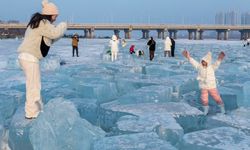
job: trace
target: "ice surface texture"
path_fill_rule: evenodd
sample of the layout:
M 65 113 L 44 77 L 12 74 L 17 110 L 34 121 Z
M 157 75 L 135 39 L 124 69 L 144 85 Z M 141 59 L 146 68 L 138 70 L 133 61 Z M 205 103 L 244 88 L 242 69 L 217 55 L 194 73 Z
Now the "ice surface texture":
M 137 134 L 130 134 L 118 136 L 116 136 L 104 138 L 98 141 L 94 144 L 94 146 L 93 150 L 138 150 L 177 150 L 177 149 L 167 142 L 159 139 L 157 135 L 154 133 L 141 133 Z
M 219 127 L 221 128 L 216 128 L 209 130 L 198 131 L 184 135 L 183 140 L 182 147 L 181 145 L 181 150 L 227 150 L 231 149 L 238 150 L 245 150 L 249 149 L 250 145 L 250 137 L 248 136 L 243 132 L 237 129 L 228 127 Z
M 226 41 L 204 40 L 199 41 L 187 40 L 176 40 L 176 58 L 163 58 L 163 40 L 157 40 L 157 48 L 154 60 L 150 63 L 146 44 L 147 40 L 127 40 L 127 47 L 120 47 L 117 61 L 111 62 L 109 56 L 105 55 L 109 39 L 80 39 L 79 50 L 80 57 L 72 57 L 71 39 L 63 39 L 53 45 L 47 58 L 41 60 L 42 94 L 45 110 L 36 120 L 31 122 L 24 119 L 25 79 L 23 74 L 18 65 L 16 49 L 22 40 L 0 40 L 0 77 L 1 81 L 0 88 L 0 114 L 0 139 L 6 136 L 1 136 L 9 131 L 9 144 L 12 149 L 31 150 L 33 146 L 37 149 L 43 149 L 42 144 L 51 148 L 70 149 L 76 149 L 84 143 L 87 148 L 94 142 L 95 149 L 106 147 L 112 149 L 124 148 L 134 144 L 134 149 L 138 148 L 157 149 L 154 145 L 163 145 L 164 150 L 170 143 L 178 149 L 184 137 L 197 132 L 205 132 L 222 127 L 232 127 L 223 129 L 229 135 L 235 135 L 233 128 L 239 129 L 245 134 L 249 134 L 249 118 L 244 114 L 249 114 L 247 106 L 250 106 L 248 98 L 249 94 L 250 68 L 248 55 L 250 55 L 249 47 L 243 47 L 241 41 Z M 213 61 L 217 58 L 218 53 L 223 50 L 227 55 L 216 73 L 218 88 L 225 103 L 227 112 L 226 117 L 220 117 L 215 114 L 219 112 L 216 105 L 210 100 L 210 112 L 208 117 L 202 116 L 198 85 L 196 78 L 197 73 L 190 64 L 180 53 L 185 49 L 189 50 L 192 56 L 198 61 L 210 50 L 213 54 Z M 134 55 L 130 55 L 128 51 L 131 44 L 135 44 L 136 48 L 145 50 L 145 56 L 139 58 Z M 112 139 L 131 139 L 129 142 L 114 143 Z M 203 134 L 208 137 L 205 141 L 212 141 L 213 137 Z M 104 132 L 95 126 L 100 126 L 108 137 L 104 137 Z M 101 137 L 98 142 L 92 140 Z M 57 99 L 62 98 L 67 99 L 67 101 Z M 221 130 L 216 130 L 216 134 L 221 132 Z M 193 145 L 195 150 L 199 145 Z M 144 142 L 142 136 L 147 137 Z M 218 143 L 225 143 L 222 139 Z M 248 135 L 243 137 L 248 140 Z M 87 134 L 89 138 L 82 134 Z M 231 142 L 233 147 L 235 142 Z M 135 143 L 144 143 L 138 145 Z

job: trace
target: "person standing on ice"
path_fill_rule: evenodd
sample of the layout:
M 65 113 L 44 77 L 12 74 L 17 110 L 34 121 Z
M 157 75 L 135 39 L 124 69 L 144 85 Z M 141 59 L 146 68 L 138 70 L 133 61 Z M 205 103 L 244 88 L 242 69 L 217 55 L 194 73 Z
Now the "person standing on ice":
M 110 40 L 111 54 L 111 58 L 112 62 L 115 60 L 117 60 L 117 56 L 119 51 L 118 44 L 119 46 L 119 40 L 118 40 L 116 35 L 113 35 L 111 40 Z
M 166 37 L 165 41 L 164 42 L 164 56 L 165 58 L 168 54 L 168 57 L 171 57 L 171 49 L 172 43 L 169 37 Z
M 220 53 L 217 60 L 214 64 L 211 64 L 212 59 L 212 55 L 211 52 L 208 52 L 206 56 L 205 56 L 201 59 L 201 63 L 199 63 L 190 56 L 189 52 L 185 50 L 185 51 L 182 52 L 183 56 L 186 57 L 193 66 L 198 72 L 198 76 L 197 79 L 199 83 L 199 86 L 201 90 L 201 99 L 204 111 L 204 115 L 207 115 L 208 113 L 209 106 L 208 105 L 208 94 L 210 94 L 216 102 L 220 108 L 222 114 L 225 114 L 225 111 L 224 104 L 220 96 L 216 86 L 215 70 L 217 70 L 225 56 L 224 52 L 220 52 Z
M 78 50 L 79 37 L 77 33 L 75 33 L 72 38 L 72 57 L 74 57 L 74 53 L 76 50 L 76 56 L 79 57 Z
M 172 38 L 170 38 L 172 46 L 171 44 L 171 57 L 175 57 L 175 40 Z
M 67 29 L 67 23 L 63 22 L 55 26 L 52 24 L 56 19 L 59 13 L 56 5 L 52 3 L 47 0 L 42 0 L 42 12 L 40 13 L 38 12 L 33 15 L 28 23 L 24 38 L 24 39 L 18 49 L 19 56 L 18 57 L 20 66 L 24 73 L 26 78 L 26 91 L 25 114 L 25 119 L 35 119 L 42 110 L 43 104 L 41 94 L 41 85 L 40 72 L 39 61 L 48 54 L 49 49 L 52 43 L 53 43 L 57 40 L 64 35 L 64 33 Z
M 152 36 L 149 41 L 148 40 L 147 44 L 149 47 L 149 51 L 150 61 L 152 61 L 153 60 L 156 47 L 156 43 L 153 38 Z

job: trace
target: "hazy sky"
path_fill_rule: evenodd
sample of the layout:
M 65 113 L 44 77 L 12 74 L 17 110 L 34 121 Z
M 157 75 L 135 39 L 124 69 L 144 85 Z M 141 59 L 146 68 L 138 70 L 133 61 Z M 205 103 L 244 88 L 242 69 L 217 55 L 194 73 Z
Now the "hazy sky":
M 250 0 L 50 0 L 53 2 L 59 7 L 60 15 L 58 20 L 72 21 L 78 23 L 151 23 L 187 23 L 185 24 L 193 23 L 202 24 L 214 22 L 214 17 L 217 12 L 222 12 L 235 11 L 240 13 L 243 12 L 250 12 Z M 33 13 L 41 11 L 41 0 L 0 0 L 0 20 L 18 20 L 22 22 L 27 22 Z

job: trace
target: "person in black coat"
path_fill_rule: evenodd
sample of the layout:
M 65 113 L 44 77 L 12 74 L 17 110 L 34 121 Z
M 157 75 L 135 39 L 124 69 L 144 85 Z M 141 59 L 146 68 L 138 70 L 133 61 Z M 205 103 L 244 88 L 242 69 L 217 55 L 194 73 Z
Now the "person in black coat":
M 149 51 L 150 61 L 152 61 L 153 60 L 155 51 L 156 43 L 153 39 L 153 37 L 150 37 L 152 38 L 148 41 L 147 45 L 149 46 Z
M 170 38 L 172 44 L 171 47 L 171 57 L 174 57 L 175 56 L 174 51 L 175 53 L 175 40 L 172 38 Z

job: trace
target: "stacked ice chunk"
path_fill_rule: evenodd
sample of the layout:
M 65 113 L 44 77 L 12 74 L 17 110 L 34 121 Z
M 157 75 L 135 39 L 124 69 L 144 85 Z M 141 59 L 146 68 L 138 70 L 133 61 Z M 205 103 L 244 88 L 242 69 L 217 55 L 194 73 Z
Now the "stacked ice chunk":
M 78 112 L 73 103 L 59 98 L 49 101 L 45 107 L 43 112 L 41 112 L 37 119 L 33 120 L 28 120 L 24 119 L 24 113 L 22 109 L 19 109 L 13 119 L 11 124 L 9 142 L 12 150 L 17 150 L 22 149 L 29 150 L 33 149 L 37 150 L 47 149 L 45 150 L 66 149 L 71 149 L 78 150 L 89 149 L 95 140 L 105 136 L 105 132 L 98 128 L 92 125 L 88 122 L 80 117 Z
M 183 150 L 232 150 L 245 150 L 249 149 L 250 145 L 250 136 L 248 136 L 243 132 L 237 129 L 228 127 L 220 127 L 218 128 L 214 128 L 214 129 L 198 131 L 190 133 L 184 135 L 182 144 L 181 145 L 180 149 Z
M 155 131 L 161 138 L 169 141 L 173 144 L 176 144 L 182 137 L 184 132 L 181 126 L 177 122 L 177 121 L 187 129 L 185 130 L 191 130 L 195 127 L 199 127 L 198 125 L 201 121 L 200 120 L 201 115 L 202 117 L 202 112 L 195 108 L 190 106 L 185 103 L 179 103 L 169 102 L 167 103 L 150 103 L 130 104 L 120 105 L 109 103 L 103 104 L 102 107 L 116 112 L 125 112 L 131 114 L 135 116 L 125 116 L 121 118 L 117 123 L 118 130 L 122 133 L 133 133 L 148 132 Z M 195 123 L 198 126 L 194 126 Z

